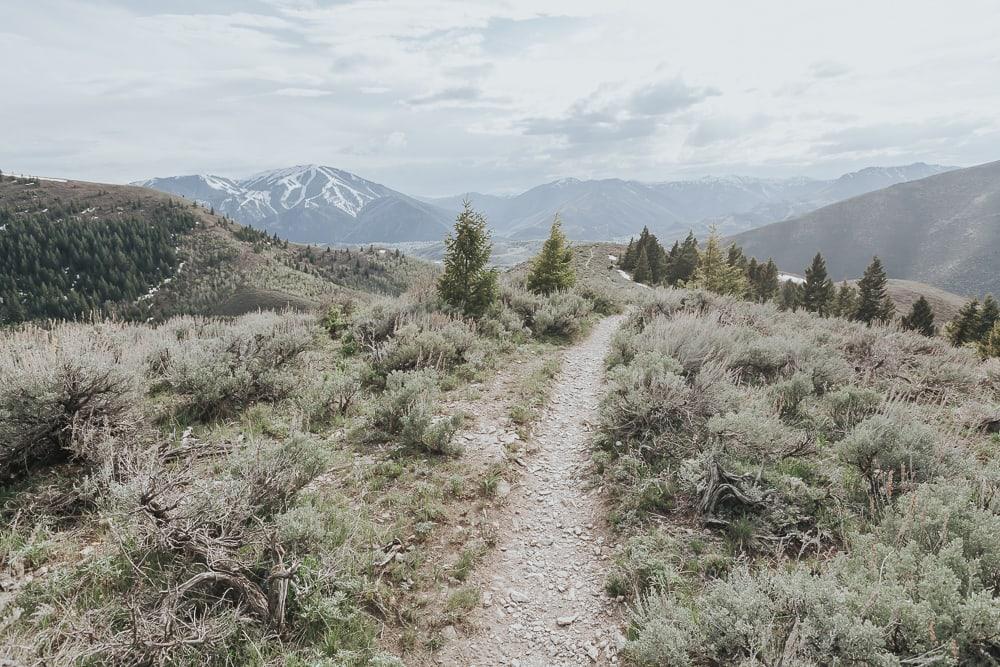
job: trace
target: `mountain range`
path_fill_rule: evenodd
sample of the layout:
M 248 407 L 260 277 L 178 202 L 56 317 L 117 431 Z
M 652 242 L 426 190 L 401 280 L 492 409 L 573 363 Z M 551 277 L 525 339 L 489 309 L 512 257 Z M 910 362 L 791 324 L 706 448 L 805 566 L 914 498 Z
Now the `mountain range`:
M 762 258 L 772 257 L 783 270 L 801 271 L 818 251 L 826 260 L 830 277 L 837 281 L 859 277 L 874 254 L 881 258 L 889 277 L 919 281 L 965 296 L 979 296 L 988 291 L 1000 294 L 1000 161 L 955 170 L 896 185 L 827 206 L 791 220 L 776 223 L 732 236 L 747 255 Z
M 310 165 L 274 170 L 238 180 L 214 175 L 196 175 L 155 178 L 134 183 L 201 202 L 241 223 L 258 227 L 295 241 L 315 243 L 388 243 L 436 241 L 444 237 L 466 198 L 486 215 L 495 236 L 512 240 L 544 239 L 555 214 L 560 214 L 567 234 L 574 240 L 605 240 L 629 238 L 645 225 L 667 242 L 692 230 L 700 235 L 712 224 L 725 234 L 732 234 L 814 210 L 825 205 L 896 184 L 948 171 L 949 167 L 918 163 L 899 167 L 871 167 L 830 180 L 801 178 L 771 179 L 732 176 L 652 183 L 618 179 L 584 180 L 568 178 L 541 185 L 517 195 L 503 196 L 472 192 L 444 198 L 417 198 L 332 167 Z
M 292 241 L 311 243 L 357 243 L 441 240 L 450 228 L 453 215 L 449 212 L 350 173 L 330 167 L 310 165 L 269 171 L 240 180 L 212 175 L 194 175 L 151 179 L 133 184 L 195 200 L 243 224 L 261 228 Z

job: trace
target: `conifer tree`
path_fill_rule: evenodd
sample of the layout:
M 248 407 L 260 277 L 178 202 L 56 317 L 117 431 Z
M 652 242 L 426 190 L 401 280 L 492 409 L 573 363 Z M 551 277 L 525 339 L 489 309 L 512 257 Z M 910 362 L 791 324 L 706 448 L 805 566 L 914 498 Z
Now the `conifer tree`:
M 776 297 L 780 289 L 779 272 L 776 264 L 770 257 L 767 263 L 763 266 L 757 288 L 759 300 L 763 302 L 769 301 Z
M 651 274 L 647 252 L 645 247 L 641 247 L 638 251 L 638 256 L 633 274 L 633 280 L 638 283 L 649 284 L 651 280 Z
M 627 247 L 619 263 L 621 268 L 626 271 L 631 271 L 635 269 L 636 258 L 635 239 L 631 237 Z
M 837 292 L 833 308 L 833 314 L 837 316 L 849 319 L 853 319 L 856 312 L 858 295 L 855 288 L 844 281 Z
M 833 282 L 828 277 L 825 261 L 820 253 L 817 253 L 814 258 L 810 267 L 805 270 L 806 280 L 803 287 L 803 307 L 808 311 L 813 312 L 825 317 L 830 315 L 835 294 Z
M 981 355 L 985 358 L 1000 357 L 1000 321 L 996 321 L 988 333 L 979 343 L 978 348 Z
M 995 324 L 1000 318 L 1000 306 L 991 294 L 987 294 L 983 301 L 982 305 L 979 312 L 979 327 L 977 339 L 981 341 L 986 339 L 990 334 Z
M 672 286 L 683 285 L 692 279 L 697 268 L 699 259 L 699 252 L 698 241 L 690 230 L 688 235 L 679 247 L 675 258 L 667 268 L 665 278 L 667 283 Z
M 496 269 L 488 268 L 492 247 L 485 217 L 472 209 L 471 204 L 467 199 L 462 212 L 458 216 L 452 233 L 445 238 L 446 251 L 444 261 L 444 272 L 438 281 L 438 293 L 445 302 L 470 317 L 481 317 L 495 301 L 498 295 L 498 277 Z
M 912 305 L 910 313 L 902 318 L 901 323 L 903 329 L 907 330 L 914 331 L 928 337 L 934 336 L 936 332 L 936 328 L 934 322 L 934 316 L 930 305 L 926 298 L 921 295 Z
M 892 318 L 894 306 L 888 293 L 888 280 L 880 259 L 876 255 L 866 269 L 862 278 L 858 284 L 858 304 L 854 318 L 870 325 L 875 322 L 889 322 Z
M 956 346 L 961 346 L 968 343 L 977 341 L 980 330 L 979 300 L 972 300 L 963 305 L 954 319 L 946 328 L 946 334 L 951 343 Z
M 780 310 L 795 312 L 800 307 L 802 298 L 802 287 L 794 281 L 790 280 L 785 280 L 781 287 L 778 299 L 778 306 Z
M 728 253 L 723 252 L 719 235 L 713 226 L 704 249 L 700 254 L 698 264 L 692 282 L 700 287 L 719 294 L 732 295 L 743 295 L 746 289 L 746 277 L 741 269 L 728 263 Z
M 562 231 L 560 218 L 557 214 L 551 228 L 550 233 L 534 263 L 527 281 L 528 289 L 533 292 L 547 295 L 555 291 L 570 288 L 575 282 L 575 274 L 572 264 L 572 252 L 565 235 Z

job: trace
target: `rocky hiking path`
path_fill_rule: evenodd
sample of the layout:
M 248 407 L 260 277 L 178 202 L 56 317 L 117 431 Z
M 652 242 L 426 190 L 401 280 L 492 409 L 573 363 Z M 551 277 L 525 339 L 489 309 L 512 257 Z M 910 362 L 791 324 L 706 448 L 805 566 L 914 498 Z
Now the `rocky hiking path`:
M 500 530 L 496 548 L 478 568 L 471 582 L 481 590 L 482 605 L 461 624 L 469 634 L 452 638 L 436 657 L 442 665 L 530 667 L 564 665 L 615 664 L 620 637 L 621 613 L 618 605 L 603 594 L 604 577 L 612 555 L 600 496 L 588 484 L 589 442 L 603 385 L 605 358 L 612 336 L 622 322 L 622 315 L 601 320 L 585 341 L 567 350 L 552 392 L 552 399 L 536 424 L 532 438 L 535 452 L 525 458 L 521 477 L 510 492 L 499 520 Z

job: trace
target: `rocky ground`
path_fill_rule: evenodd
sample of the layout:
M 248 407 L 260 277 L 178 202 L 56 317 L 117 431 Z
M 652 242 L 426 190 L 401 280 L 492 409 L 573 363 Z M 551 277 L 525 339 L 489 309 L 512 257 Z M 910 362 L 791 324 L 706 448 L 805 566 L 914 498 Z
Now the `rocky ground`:
M 589 441 L 603 384 L 603 363 L 610 340 L 621 321 L 621 316 L 603 319 L 585 341 L 567 350 L 549 405 L 535 427 L 522 474 L 512 488 L 503 490 L 507 500 L 499 520 L 500 531 L 496 549 L 477 569 L 472 581 L 480 589 L 482 605 L 456 628 L 448 627 L 448 644 L 436 655 L 438 664 L 475 666 L 496 665 L 524 667 L 560 665 L 616 664 L 618 647 L 622 642 L 620 605 L 604 596 L 603 580 L 613 551 L 599 494 L 588 484 Z

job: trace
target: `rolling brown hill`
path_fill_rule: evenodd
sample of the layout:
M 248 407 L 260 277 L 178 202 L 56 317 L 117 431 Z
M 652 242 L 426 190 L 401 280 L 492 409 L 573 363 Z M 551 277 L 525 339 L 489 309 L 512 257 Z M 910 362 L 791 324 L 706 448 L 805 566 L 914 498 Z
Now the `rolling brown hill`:
M 771 256 L 783 270 L 801 271 L 817 252 L 823 252 L 831 278 L 837 281 L 859 277 L 874 254 L 881 258 L 890 277 L 921 282 L 964 296 L 979 296 L 987 292 L 1000 293 L 1000 165 L 999 161 L 957 170 L 894 186 L 831 205 L 795 219 L 773 224 L 734 236 L 732 240 L 742 246 L 747 255 L 765 259 Z
M 905 280 L 890 279 L 888 283 L 888 291 L 900 316 L 904 316 L 909 313 L 913 303 L 921 296 L 925 297 L 930 304 L 935 317 L 935 323 L 940 327 L 954 318 L 967 299 L 963 297 L 927 284 Z

